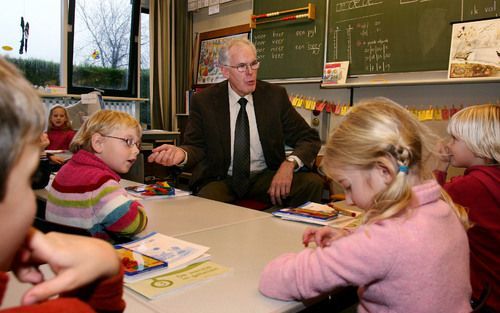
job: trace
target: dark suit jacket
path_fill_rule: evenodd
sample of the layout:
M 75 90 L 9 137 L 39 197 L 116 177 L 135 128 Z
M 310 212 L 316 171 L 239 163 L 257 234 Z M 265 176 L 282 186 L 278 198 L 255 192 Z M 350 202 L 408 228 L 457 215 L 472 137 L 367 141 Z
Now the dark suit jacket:
M 188 160 L 184 168 L 192 169 L 191 188 L 201 187 L 208 182 L 225 178 L 231 161 L 230 120 L 228 88 L 228 82 L 224 81 L 210 87 L 194 95 L 192 99 L 189 117 L 184 136 L 184 143 L 181 147 L 188 152 Z M 277 170 L 285 158 L 285 144 L 293 148 L 293 154 L 300 158 L 306 167 L 311 167 L 321 146 L 321 141 L 316 131 L 311 128 L 291 104 L 285 89 L 280 86 L 257 80 L 256 88 L 253 94 L 253 99 L 257 126 L 267 167 L 272 170 Z

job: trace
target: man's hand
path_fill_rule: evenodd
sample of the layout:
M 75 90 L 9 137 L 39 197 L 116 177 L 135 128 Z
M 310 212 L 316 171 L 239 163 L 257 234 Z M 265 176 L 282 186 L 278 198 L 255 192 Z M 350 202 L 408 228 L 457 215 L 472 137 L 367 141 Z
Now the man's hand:
M 292 183 L 295 164 L 294 162 L 284 161 L 274 176 L 268 191 L 271 201 L 273 205 L 282 205 L 282 200 L 288 197 L 290 192 Z
M 184 150 L 176 146 L 172 145 L 165 144 L 160 146 L 153 149 L 151 154 L 148 158 L 148 162 L 152 163 L 153 162 L 166 166 L 173 166 L 178 165 L 185 160 L 186 154 Z

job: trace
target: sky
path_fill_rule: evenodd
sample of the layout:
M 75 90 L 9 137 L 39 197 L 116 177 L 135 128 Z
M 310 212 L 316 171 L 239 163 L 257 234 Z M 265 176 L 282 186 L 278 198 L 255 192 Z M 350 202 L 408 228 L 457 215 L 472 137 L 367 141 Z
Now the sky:
M 61 4 L 61 0 L 0 0 L 0 55 L 9 56 L 15 58 L 35 58 L 57 62 L 60 62 L 60 46 Z M 24 21 L 29 23 L 29 32 L 27 53 L 19 54 L 20 41 L 22 36 L 20 23 L 22 15 L 24 17 Z M 12 47 L 13 51 L 5 51 L 2 47 L 7 45 Z

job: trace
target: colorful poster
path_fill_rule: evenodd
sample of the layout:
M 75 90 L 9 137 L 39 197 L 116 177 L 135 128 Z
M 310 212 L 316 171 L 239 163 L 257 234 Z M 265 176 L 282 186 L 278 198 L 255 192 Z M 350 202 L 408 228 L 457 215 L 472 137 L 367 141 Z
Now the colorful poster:
M 450 57 L 448 73 L 448 78 L 489 78 L 496 79 L 500 78 L 500 18 L 471 22 L 456 23 L 453 26 L 450 53 Z
M 248 33 L 244 33 L 240 34 L 203 40 L 200 43 L 197 75 L 196 84 L 211 84 L 220 82 L 226 79 L 223 76 L 218 63 L 220 49 L 230 40 L 236 38 L 248 38 Z

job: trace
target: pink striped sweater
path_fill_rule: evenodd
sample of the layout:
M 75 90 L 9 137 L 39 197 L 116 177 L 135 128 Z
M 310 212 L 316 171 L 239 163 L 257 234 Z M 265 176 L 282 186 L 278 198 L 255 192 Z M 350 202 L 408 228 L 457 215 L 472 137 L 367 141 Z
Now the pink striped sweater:
M 129 236 L 141 232 L 147 224 L 147 217 L 141 204 L 137 201 L 130 198 L 125 190 L 119 183 L 120 177 L 101 160 L 91 153 L 80 149 L 61 169 L 57 174 L 50 188 L 46 210 L 46 219 L 53 222 L 88 229 L 94 237 L 110 240 L 109 232 L 122 236 Z

